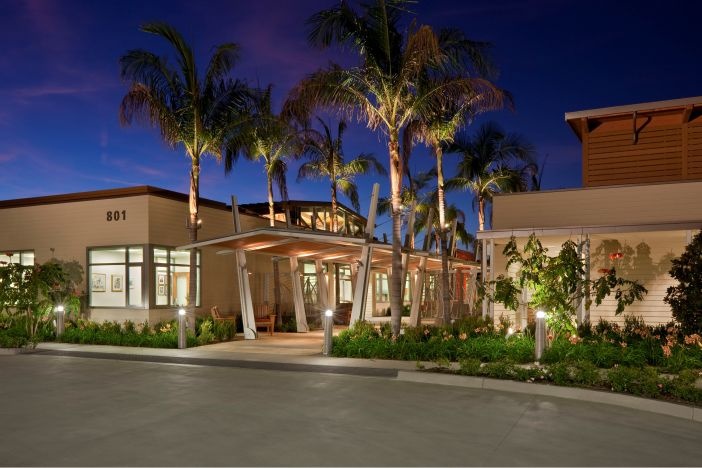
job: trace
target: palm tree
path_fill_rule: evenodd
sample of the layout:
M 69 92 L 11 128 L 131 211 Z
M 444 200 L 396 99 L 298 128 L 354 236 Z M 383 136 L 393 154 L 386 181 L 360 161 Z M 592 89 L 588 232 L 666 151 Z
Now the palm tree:
M 216 46 L 203 75 L 199 75 L 193 51 L 176 29 L 166 23 L 152 23 L 142 26 L 141 30 L 164 39 L 173 47 L 177 60 L 177 66 L 171 66 L 166 58 L 142 49 L 130 50 L 120 58 L 121 78 L 129 83 L 129 88 L 121 103 L 120 110 L 120 121 L 124 126 L 137 122 L 159 128 L 163 140 L 173 148 L 182 146 L 191 163 L 190 178 L 188 229 L 191 243 L 197 240 L 199 200 L 200 162 L 203 156 L 209 155 L 221 160 L 226 142 L 236 127 L 249 96 L 248 88 L 243 82 L 231 79 L 229 75 L 238 57 L 239 47 L 233 43 L 227 43 Z M 197 285 L 196 278 L 196 255 L 194 251 L 190 255 L 189 307 L 192 318 L 194 310 Z
M 252 117 L 235 138 L 230 140 L 224 166 L 226 174 L 230 173 L 234 164 L 241 154 L 250 161 L 263 161 L 267 184 L 267 199 L 269 207 L 270 227 L 275 226 L 275 218 L 273 184 L 277 187 L 284 202 L 288 197 L 286 177 L 288 159 L 301 151 L 301 145 L 300 132 L 292 125 L 288 119 L 273 113 L 271 104 L 272 84 L 255 94 L 251 111 Z
M 337 131 L 337 137 L 333 138 L 330 127 L 322 119 L 317 118 L 323 128 L 323 133 L 310 128 L 304 135 L 303 142 L 305 150 L 303 154 L 310 159 L 300 166 L 297 179 L 328 179 L 330 182 L 332 210 L 332 232 L 338 232 L 337 206 L 337 191 L 339 190 L 347 196 L 356 212 L 360 210 L 358 192 L 354 179 L 357 175 L 368 174 L 374 171 L 382 176 L 387 174 L 385 168 L 372 155 L 361 154 L 349 162 L 344 161 L 342 138 L 346 127 L 346 121 L 340 120 Z
M 479 230 L 484 230 L 486 206 L 491 202 L 494 195 L 501 192 L 511 192 L 528 190 L 530 173 L 523 168 L 533 165 L 534 148 L 518 134 L 506 134 L 494 123 L 487 123 L 482 125 L 473 139 L 457 138 L 453 145 L 446 151 L 450 153 L 458 153 L 462 156 L 458 166 L 458 175 L 447 183 L 447 189 L 459 189 L 471 191 L 478 208 L 478 218 Z M 522 163 L 527 165 L 519 167 Z
M 440 71 L 457 65 L 450 51 L 442 50 L 438 36 L 429 26 L 412 26 L 405 35 L 399 31 L 406 0 L 377 0 L 372 3 L 363 3 L 360 15 L 346 2 L 313 15 L 309 22 L 312 27 L 308 40 L 314 45 L 327 47 L 334 43 L 346 46 L 360 58 L 360 65 L 346 68 L 333 64 L 306 77 L 295 87 L 290 112 L 301 114 L 318 105 L 330 107 L 365 121 L 370 130 L 380 130 L 387 137 L 392 208 L 392 236 L 393 246 L 390 294 L 392 331 L 395 336 L 399 334 L 402 308 L 401 295 L 402 282 L 401 241 L 401 195 L 403 168 L 399 140 L 401 130 L 411 121 L 429 113 L 438 102 L 450 102 L 467 90 L 494 89 L 489 97 L 499 103 L 503 96 L 485 80 L 464 77 L 440 82 L 432 89 L 423 89 L 418 85 L 428 68 Z

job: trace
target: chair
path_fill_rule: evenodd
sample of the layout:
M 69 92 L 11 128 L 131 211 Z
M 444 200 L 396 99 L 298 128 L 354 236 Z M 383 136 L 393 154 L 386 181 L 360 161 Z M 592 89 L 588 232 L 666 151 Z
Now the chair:
M 227 322 L 235 322 L 236 318 L 233 316 L 222 316 L 219 311 L 218 306 L 213 306 L 210 311 L 211 313 L 212 318 L 214 321 Z
M 275 322 L 276 314 L 270 314 L 267 302 L 262 304 L 254 304 L 254 309 L 255 327 L 265 327 L 269 335 L 273 335 L 275 326 Z

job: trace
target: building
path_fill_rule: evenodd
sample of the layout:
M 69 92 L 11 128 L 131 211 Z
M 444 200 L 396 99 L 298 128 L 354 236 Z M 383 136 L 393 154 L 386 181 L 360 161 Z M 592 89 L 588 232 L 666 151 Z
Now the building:
M 670 308 L 662 301 L 672 280 L 668 274 L 671 259 L 680 255 L 694 233 L 702 227 L 702 97 L 697 97 L 567 113 L 564 118 L 582 144 L 583 188 L 498 195 L 493 201 L 493 229 L 476 234 L 485 253 L 483 267 L 490 279 L 505 271 L 505 258 L 502 254 L 503 245 L 514 235 L 521 244 L 532 232 L 553 252 L 568 238 L 578 242 L 592 278 L 600 270 L 615 266 L 622 277 L 641 281 L 649 292 L 643 301 L 627 308 L 626 314 L 641 316 L 649 323 L 665 323 L 671 320 Z M 600 318 L 617 322 L 623 321 L 623 316 L 616 316 L 614 300 L 608 300 L 598 307 L 586 308 L 585 301 L 581 304 L 577 319 L 596 323 Z M 531 313 L 524 304 L 516 313 L 505 310 L 498 305 L 486 303 L 483 312 L 496 318 L 503 314 L 522 327 Z M 525 294 L 521 302 L 529 300 Z
M 359 317 L 384 313 L 391 246 L 372 237 L 374 224 L 342 204 L 338 208 L 338 232 L 332 232 L 330 202 L 292 201 L 274 204 L 275 219 L 271 222 L 267 203 L 235 206 L 201 198 L 199 216 L 202 221 L 197 244 L 197 287 L 196 312 L 205 316 L 215 304 L 223 313 L 239 313 L 248 307 L 251 314 L 263 314 L 277 310 L 281 314 L 295 314 L 299 331 L 308 330 L 308 322 L 318 321 L 320 312 L 330 308 L 348 314 L 356 293 Z M 149 186 L 0 201 L 0 261 L 28 264 L 45 262 L 53 258 L 82 265 L 85 277 L 82 289 L 85 315 L 95 321 L 113 321 L 156 322 L 173 319 L 176 308 L 187 304 L 191 253 L 185 221 L 188 216 L 188 195 Z M 408 271 L 413 279 L 405 292 L 411 298 L 418 267 L 429 272 L 441 264 L 436 257 L 424 252 L 406 252 Z M 357 267 L 366 256 L 369 260 L 364 288 L 356 288 Z M 468 265 L 468 261 L 456 259 L 457 264 Z M 275 285 L 281 293 L 276 300 Z

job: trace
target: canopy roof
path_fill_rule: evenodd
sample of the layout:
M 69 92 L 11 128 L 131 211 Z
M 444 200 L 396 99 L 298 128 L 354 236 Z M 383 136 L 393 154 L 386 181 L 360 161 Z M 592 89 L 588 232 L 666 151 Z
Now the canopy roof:
M 392 258 L 392 245 L 375 241 L 368 244 L 365 239 L 324 232 L 313 232 L 296 229 L 262 228 L 204 241 L 178 247 L 179 250 L 206 247 L 219 247 L 218 254 L 229 254 L 239 249 L 249 252 L 285 257 L 296 257 L 302 260 L 312 260 L 333 261 L 337 263 L 353 263 L 360 259 L 362 247 L 369 244 L 373 247 L 372 268 L 390 268 Z M 403 249 L 404 253 L 409 253 L 409 270 L 417 269 L 421 257 L 427 258 L 426 270 L 441 270 L 441 257 L 422 251 Z M 457 258 L 450 257 L 453 266 L 466 268 L 477 267 L 477 263 Z

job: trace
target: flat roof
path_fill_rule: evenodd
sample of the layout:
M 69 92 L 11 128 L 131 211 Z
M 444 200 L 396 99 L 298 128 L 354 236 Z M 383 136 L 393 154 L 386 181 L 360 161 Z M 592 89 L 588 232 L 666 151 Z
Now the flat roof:
M 187 203 L 189 200 L 189 195 L 178 192 L 147 185 L 130 187 L 71 193 L 37 197 L 13 199 L 0 201 L 0 209 L 43 205 L 106 199 L 146 195 L 151 195 Z M 199 198 L 200 205 L 223 210 L 231 210 L 230 206 L 224 203 L 209 199 L 203 198 Z
M 567 237 L 588 234 L 604 234 L 627 233 L 668 231 L 677 231 L 698 230 L 702 229 L 702 221 L 690 221 L 684 222 L 649 224 L 623 225 L 602 225 L 558 227 L 524 228 L 480 231 L 476 233 L 477 240 L 488 239 L 507 239 L 513 236 L 517 238 L 527 237 L 533 234 L 540 236 L 565 236 Z
M 389 268 L 392 260 L 392 245 L 374 241 L 369 243 L 363 238 L 346 236 L 333 233 L 292 229 L 274 228 L 266 227 L 177 247 L 180 251 L 208 246 L 220 248 L 217 253 L 223 255 L 230 254 L 239 249 L 244 251 L 283 257 L 295 257 L 305 260 L 333 261 L 337 263 L 352 263 L 360 258 L 363 246 L 368 245 L 373 247 L 371 268 Z M 424 251 L 403 249 L 409 256 L 409 270 L 417 269 L 419 263 L 419 259 L 423 257 L 427 259 L 427 270 L 436 271 L 441 269 L 441 257 Z M 456 266 L 477 267 L 476 262 L 450 257 L 451 262 Z
M 625 114 L 636 112 L 653 111 L 662 111 L 698 105 L 702 106 L 702 96 L 693 97 L 633 104 L 570 112 L 565 113 L 565 121 L 583 118 L 592 118 Z
M 679 181 L 673 181 L 653 182 L 634 184 L 626 184 L 599 186 L 577 187 L 542 190 L 537 190 L 518 192 L 501 192 L 493 194 L 494 198 L 526 196 L 534 196 L 575 191 L 592 191 L 618 189 L 629 189 L 639 187 L 646 187 L 666 185 L 697 184 L 702 184 L 702 181 L 698 180 L 683 180 Z

